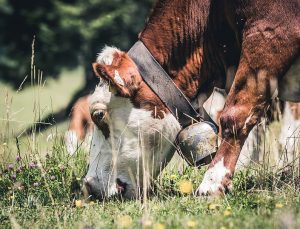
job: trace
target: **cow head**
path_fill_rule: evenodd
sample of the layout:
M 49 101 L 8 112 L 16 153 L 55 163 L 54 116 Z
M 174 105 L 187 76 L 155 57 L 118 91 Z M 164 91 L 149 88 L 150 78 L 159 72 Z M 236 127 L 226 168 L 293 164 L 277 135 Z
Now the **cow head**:
M 174 154 L 175 150 L 173 143 L 180 128 L 179 123 L 171 113 L 160 110 L 161 115 L 157 115 L 155 103 L 159 100 L 145 83 L 139 73 L 135 64 L 126 53 L 122 52 L 115 48 L 107 47 L 102 50 L 93 66 L 94 72 L 100 79 L 100 83 L 93 94 L 90 98 L 90 108 L 91 114 L 96 125 L 94 130 L 90 153 L 89 169 L 85 179 L 85 185 L 88 193 L 101 199 L 117 194 L 121 194 L 126 198 L 131 198 L 135 197 L 142 191 L 146 191 L 150 184 L 151 180 L 157 176 Z

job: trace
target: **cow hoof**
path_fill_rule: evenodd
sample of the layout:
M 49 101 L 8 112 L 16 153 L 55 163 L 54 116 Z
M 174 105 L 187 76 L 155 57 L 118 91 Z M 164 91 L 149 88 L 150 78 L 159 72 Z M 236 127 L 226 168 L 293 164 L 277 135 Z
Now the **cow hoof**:
M 221 197 L 225 195 L 231 188 L 231 178 L 232 176 L 230 170 L 225 167 L 222 159 L 213 166 L 213 167 L 209 168 L 205 174 L 202 182 L 196 191 L 196 195 L 200 196 Z
M 210 184 L 205 182 L 205 183 L 202 182 L 196 191 L 196 195 L 198 196 L 205 197 L 214 197 L 212 198 L 222 197 L 224 196 L 228 189 L 228 188 L 221 184 L 216 184 L 210 183 Z

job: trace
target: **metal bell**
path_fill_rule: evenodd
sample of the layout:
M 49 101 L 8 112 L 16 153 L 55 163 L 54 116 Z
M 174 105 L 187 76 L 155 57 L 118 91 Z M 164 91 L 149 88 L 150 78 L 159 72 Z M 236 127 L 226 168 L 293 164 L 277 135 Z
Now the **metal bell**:
M 217 130 L 216 126 L 212 123 L 207 121 L 198 122 L 188 126 L 179 132 L 177 139 L 181 156 L 192 166 L 199 166 L 207 164 L 211 161 L 215 154 L 217 150 L 218 146 L 218 139 Z

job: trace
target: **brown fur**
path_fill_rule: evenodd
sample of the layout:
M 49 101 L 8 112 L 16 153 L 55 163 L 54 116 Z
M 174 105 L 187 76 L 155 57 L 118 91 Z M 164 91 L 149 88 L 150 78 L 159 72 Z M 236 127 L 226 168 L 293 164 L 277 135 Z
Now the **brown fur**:
M 237 68 L 232 85 L 223 111 L 220 117 L 222 142 L 216 155 L 210 166 L 211 167 L 223 158 L 226 166 L 231 172 L 224 177 L 222 190 L 226 190 L 230 183 L 241 148 L 250 131 L 268 107 L 272 94 L 276 87 L 276 83 L 286 72 L 295 58 L 299 55 L 300 33 L 300 8 L 298 0 L 283 1 L 279 0 L 232 0 L 162 0 L 157 2 L 146 26 L 140 35 L 140 39 L 187 97 L 192 100 L 200 93 L 210 94 L 214 86 L 225 88 L 227 82 L 231 82 L 233 77 L 227 72 L 231 66 Z M 108 79 L 115 85 L 122 96 L 130 97 L 137 107 L 153 110 L 166 110 L 165 107 L 143 81 L 135 65 L 124 52 L 121 57 L 116 57 L 114 66 L 102 66 L 94 64 L 96 74 Z M 119 86 L 113 81 L 113 69 L 118 69 L 125 82 L 125 86 Z
M 88 96 L 84 96 L 84 97 L 79 98 L 74 105 L 71 112 L 70 125 L 69 130 L 75 131 L 77 135 L 80 140 L 84 140 L 87 130 L 91 130 L 93 127 L 93 123 L 89 110 Z

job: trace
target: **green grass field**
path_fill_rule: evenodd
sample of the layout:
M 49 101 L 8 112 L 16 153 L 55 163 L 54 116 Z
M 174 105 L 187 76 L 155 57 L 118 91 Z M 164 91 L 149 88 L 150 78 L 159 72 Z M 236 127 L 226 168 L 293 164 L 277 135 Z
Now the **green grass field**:
M 46 132 L 20 137 L 18 144 L 13 136 L 37 119 L 38 115 L 45 116 L 51 111 L 57 111 L 67 104 L 75 91 L 80 87 L 82 71 L 78 69 L 72 72 L 64 72 L 56 82 L 52 80 L 33 88 L 27 88 L 17 92 L 4 84 L 0 84 L 0 206 L 0 228 L 154 228 L 158 229 L 171 228 L 300 228 L 300 206 L 299 177 L 291 170 L 284 173 L 269 170 L 265 164 L 255 166 L 237 173 L 234 179 L 234 191 L 222 199 L 206 199 L 193 196 L 193 192 L 200 183 L 206 168 L 197 169 L 186 166 L 178 156 L 168 166 L 154 184 L 153 194 L 146 199 L 126 201 L 118 199 L 105 200 L 104 202 L 86 202 L 81 192 L 81 178 L 86 174 L 88 153 L 80 150 L 75 157 L 71 157 L 67 154 L 63 141 L 63 135 L 68 125 L 67 121 L 59 126 L 54 126 Z

